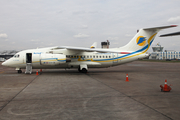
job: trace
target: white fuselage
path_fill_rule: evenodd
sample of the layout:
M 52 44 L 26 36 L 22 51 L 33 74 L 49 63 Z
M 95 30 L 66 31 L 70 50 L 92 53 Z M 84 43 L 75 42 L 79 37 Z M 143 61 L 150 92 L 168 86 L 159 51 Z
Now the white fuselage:
M 65 49 L 57 50 L 50 50 L 53 48 L 43 48 L 41 49 L 34 49 L 22 51 L 16 54 L 16 55 L 5 62 L 4 61 L 3 65 L 16 68 L 16 70 L 21 69 L 25 69 L 28 62 L 27 53 L 29 53 L 32 55 L 30 63 L 32 63 L 32 68 L 35 69 L 44 69 L 63 68 L 77 68 L 81 65 L 85 64 L 89 67 L 87 68 L 98 68 L 114 66 L 129 62 L 146 57 L 149 55 L 147 54 L 142 54 L 131 57 L 124 58 L 127 56 L 132 56 L 128 53 L 129 54 L 110 53 L 88 52 L 81 52 L 81 53 L 78 51 L 70 51 Z

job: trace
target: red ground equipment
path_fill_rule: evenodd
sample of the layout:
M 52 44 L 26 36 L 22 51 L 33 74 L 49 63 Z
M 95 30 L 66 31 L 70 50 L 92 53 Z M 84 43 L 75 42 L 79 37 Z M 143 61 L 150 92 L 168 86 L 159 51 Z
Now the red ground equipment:
M 160 85 L 161 89 L 161 91 L 166 92 L 170 92 L 171 88 L 170 86 L 172 85 L 167 85 L 167 80 L 165 80 L 165 82 L 164 86 L 162 85 Z
M 129 82 L 128 75 L 127 73 L 126 76 L 126 82 Z

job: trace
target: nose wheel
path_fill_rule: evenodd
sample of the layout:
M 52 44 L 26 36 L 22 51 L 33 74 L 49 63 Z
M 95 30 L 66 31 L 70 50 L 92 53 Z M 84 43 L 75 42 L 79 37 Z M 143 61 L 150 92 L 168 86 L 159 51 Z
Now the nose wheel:
M 22 73 L 22 70 L 18 70 L 18 73 Z
M 87 73 L 87 69 L 85 68 L 84 68 L 80 71 L 83 73 Z

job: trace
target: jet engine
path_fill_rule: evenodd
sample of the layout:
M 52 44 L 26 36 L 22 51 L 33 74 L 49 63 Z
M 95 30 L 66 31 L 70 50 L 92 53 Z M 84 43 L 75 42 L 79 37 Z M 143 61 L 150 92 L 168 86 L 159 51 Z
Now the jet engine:
M 66 58 L 66 55 L 60 54 L 41 54 L 40 63 L 42 65 L 56 65 L 63 64 L 67 62 L 68 62 L 72 61 L 68 58 Z

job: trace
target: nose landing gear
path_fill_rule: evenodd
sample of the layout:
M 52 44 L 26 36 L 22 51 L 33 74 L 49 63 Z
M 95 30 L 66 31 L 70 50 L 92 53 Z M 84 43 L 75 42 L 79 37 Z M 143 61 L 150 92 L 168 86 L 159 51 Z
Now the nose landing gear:
M 22 73 L 22 70 L 18 70 L 18 73 Z

